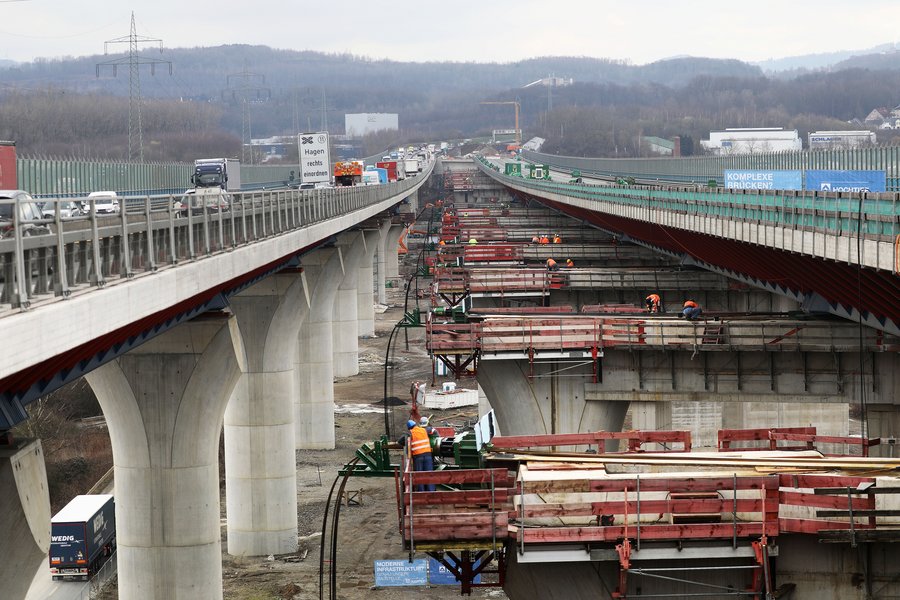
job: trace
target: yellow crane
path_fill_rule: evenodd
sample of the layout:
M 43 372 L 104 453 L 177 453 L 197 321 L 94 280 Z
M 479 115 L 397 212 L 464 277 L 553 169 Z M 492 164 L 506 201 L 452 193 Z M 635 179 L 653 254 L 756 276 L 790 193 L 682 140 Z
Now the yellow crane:
M 517 146 L 521 146 L 521 139 L 519 125 L 519 117 L 520 103 L 517 101 L 484 101 L 479 104 L 488 105 L 515 105 L 515 142 Z

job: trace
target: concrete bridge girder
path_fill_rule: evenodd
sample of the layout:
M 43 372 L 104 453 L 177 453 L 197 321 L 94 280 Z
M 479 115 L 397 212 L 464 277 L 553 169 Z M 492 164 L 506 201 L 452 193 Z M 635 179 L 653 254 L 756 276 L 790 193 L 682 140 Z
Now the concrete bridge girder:
M 222 581 L 218 459 L 219 440 L 226 404 L 246 365 L 236 318 L 221 313 L 193 320 L 163 334 L 86 376 L 100 403 L 109 427 L 115 467 L 119 597 L 125 600 L 152 598 L 191 599 L 222 599 Z
M 302 277 L 298 271 L 283 271 L 267 278 L 232 298 L 230 304 L 238 320 L 247 356 L 247 368 L 229 400 L 225 415 L 226 510 L 228 517 L 228 552 L 234 556 L 280 554 L 293 552 L 297 548 L 295 430 L 293 401 L 295 396 L 294 363 L 299 333 L 308 311 Z

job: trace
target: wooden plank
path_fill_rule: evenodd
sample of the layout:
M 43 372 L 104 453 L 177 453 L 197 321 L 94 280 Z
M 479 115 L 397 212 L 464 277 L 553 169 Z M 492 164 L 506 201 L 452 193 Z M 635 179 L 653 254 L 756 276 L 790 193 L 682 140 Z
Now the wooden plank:
M 777 489 L 778 479 L 773 476 L 763 476 L 761 477 L 739 477 L 735 480 L 730 477 L 720 477 L 700 478 L 696 477 L 676 478 L 665 478 L 657 479 L 653 478 L 641 479 L 640 485 L 641 491 L 674 491 L 685 492 L 730 490 L 735 488 L 740 490 L 755 489 Z M 606 479 L 602 480 L 590 480 L 590 492 L 620 492 L 627 487 L 632 492 L 637 486 L 636 479 Z
M 612 515 L 619 516 L 626 514 L 626 501 L 602 501 L 585 503 L 566 503 L 526 504 L 525 511 L 526 518 Z M 734 506 L 733 499 L 691 499 L 673 500 L 669 499 L 651 500 L 641 500 L 640 507 L 641 514 L 668 514 L 672 513 L 687 514 L 699 513 L 708 514 L 731 513 Z M 755 499 L 747 499 L 739 498 L 737 502 L 737 511 L 743 513 L 778 512 L 778 502 L 777 498 Z M 627 514 L 633 515 L 637 514 L 639 503 L 635 500 L 628 500 L 627 505 Z M 629 493 L 630 499 L 634 495 Z
M 792 488 L 845 487 L 856 487 L 861 483 L 875 483 L 874 477 L 867 477 L 836 475 L 798 474 L 784 474 L 780 476 L 780 486 Z
M 817 520 L 813 519 L 785 518 L 778 518 L 779 528 L 783 533 L 793 533 L 816 534 L 823 530 L 828 530 L 849 529 L 849 522 Z M 856 524 L 855 527 L 864 528 L 864 524 Z
M 477 490 L 438 491 L 430 492 L 413 492 L 413 506 L 457 504 L 480 504 L 489 505 L 492 500 L 491 489 Z M 495 488 L 493 495 L 493 500 L 497 507 L 503 506 L 509 499 L 518 493 L 515 488 L 507 487 L 505 488 Z M 404 492 L 404 504 L 409 506 L 409 492 Z
M 892 509 L 853 509 L 853 517 L 893 517 L 900 516 L 900 510 Z M 850 517 L 850 510 L 820 510 L 815 512 L 817 517 Z
M 870 487 L 865 490 L 861 491 L 854 488 L 834 487 L 836 488 L 814 488 L 813 493 L 817 495 L 831 495 L 829 494 L 839 495 L 843 494 L 845 497 L 850 489 L 850 494 L 856 495 L 887 494 L 900 494 L 900 487 Z
M 823 496 L 799 492 L 779 491 L 779 500 L 781 504 L 796 506 L 803 506 L 821 508 L 847 509 L 848 505 L 848 498 L 846 495 L 842 496 Z M 871 507 L 868 498 L 852 498 L 852 507 L 862 509 Z
M 641 525 L 641 540 L 716 539 L 731 539 L 735 532 L 739 538 L 758 537 L 764 533 L 773 536 L 778 534 L 778 524 L 774 522 L 765 524 L 759 523 L 738 523 L 736 527 L 729 523 L 709 524 Z M 624 539 L 626 527 L 622 526 L 612 526 L 606 527 L 598 526 L 596 527 L 546 527 L 514 531 L 517 538 L 524 534 L 525 543 L 551 543 L 612 542 Z M 634 525 L 629 525 L 628 536 L 634 538 L 636 529 Z
M 501 468 L 493 469 L 451 469 L 436 471 L 413 471 L 413 484 L 457 484 L 492 483 L 492 473 L 495 487 L 511 487 L 514 482 L 507 469 Z M 404 475 L 404 481 L 409 484 L 408 470 Z

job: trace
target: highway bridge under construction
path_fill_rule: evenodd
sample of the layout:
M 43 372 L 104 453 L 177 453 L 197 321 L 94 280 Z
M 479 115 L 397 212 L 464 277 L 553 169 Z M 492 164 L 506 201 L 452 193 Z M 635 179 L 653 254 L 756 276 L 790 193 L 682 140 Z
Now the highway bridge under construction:
M 432 377 L 475 378 L 483 394 L 478 425 L 466 431 L 435 427 L 430 442 L 439 467 L 433 472 L 415 471 L 405 457 L 392 464 L 388 438 L 359 450 L 354 474 L 395 478 L 398 527 L 410 560 L 424 553 L 441 562 L 459 581 L 463 595 L 481 587 L 502 587 L 511 599 L 554 598 L 890 598 L 900 593 L 896 550 L 900 537 L 900 458 L 896 458 L 898 338 L 890 327 L 868 327 L 817 309 L 778 280 L 771 286 L 737 270 L 708 268 L 690 252 L 665 251 L 631 233 L 598 210 L 594 220 L 580 207 L 569 211 L 558 193 L 519 189 L 513 178 L 492 174 L 491 160 L 478 159 L 478 170 L 468 161 L 443 161 L 445 198 L 410 228 L 422 244 L 415 268 L 424 310 L 407 311 L 407 321 L 426 328 L 425 343 L 434 365 Z M 768 269 L 778 279 L 780 251 L 774 250 L 755 271 Z M 691 320 L 680 313 L 686 299 L 703 306 L 700 316 Z M 652 292 L 661 296 L 660 312 L 648 312 L 643 299 Z M 747 261 L 759 260 L 759 246 L 747 252 Z M 569 267 L 547 269 L 550 258 Z M 435 485 L 434 491 L 416 491 L 420 485 Z M 723 256 L 734 251 L 723 242 Z

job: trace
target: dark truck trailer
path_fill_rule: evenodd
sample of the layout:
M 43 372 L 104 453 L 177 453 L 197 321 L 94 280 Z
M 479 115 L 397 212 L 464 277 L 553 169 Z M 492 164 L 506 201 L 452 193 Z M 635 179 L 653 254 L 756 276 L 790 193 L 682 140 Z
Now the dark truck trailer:
M 114 551 L 116 534 L 115 519 L 115 503 L 112 495 L 78 495 L 51 519 L 51 543 L 49 555 L 50 569 L 53 580 L 68 579 L 79 579 L 87 581 L 95 574 Z

